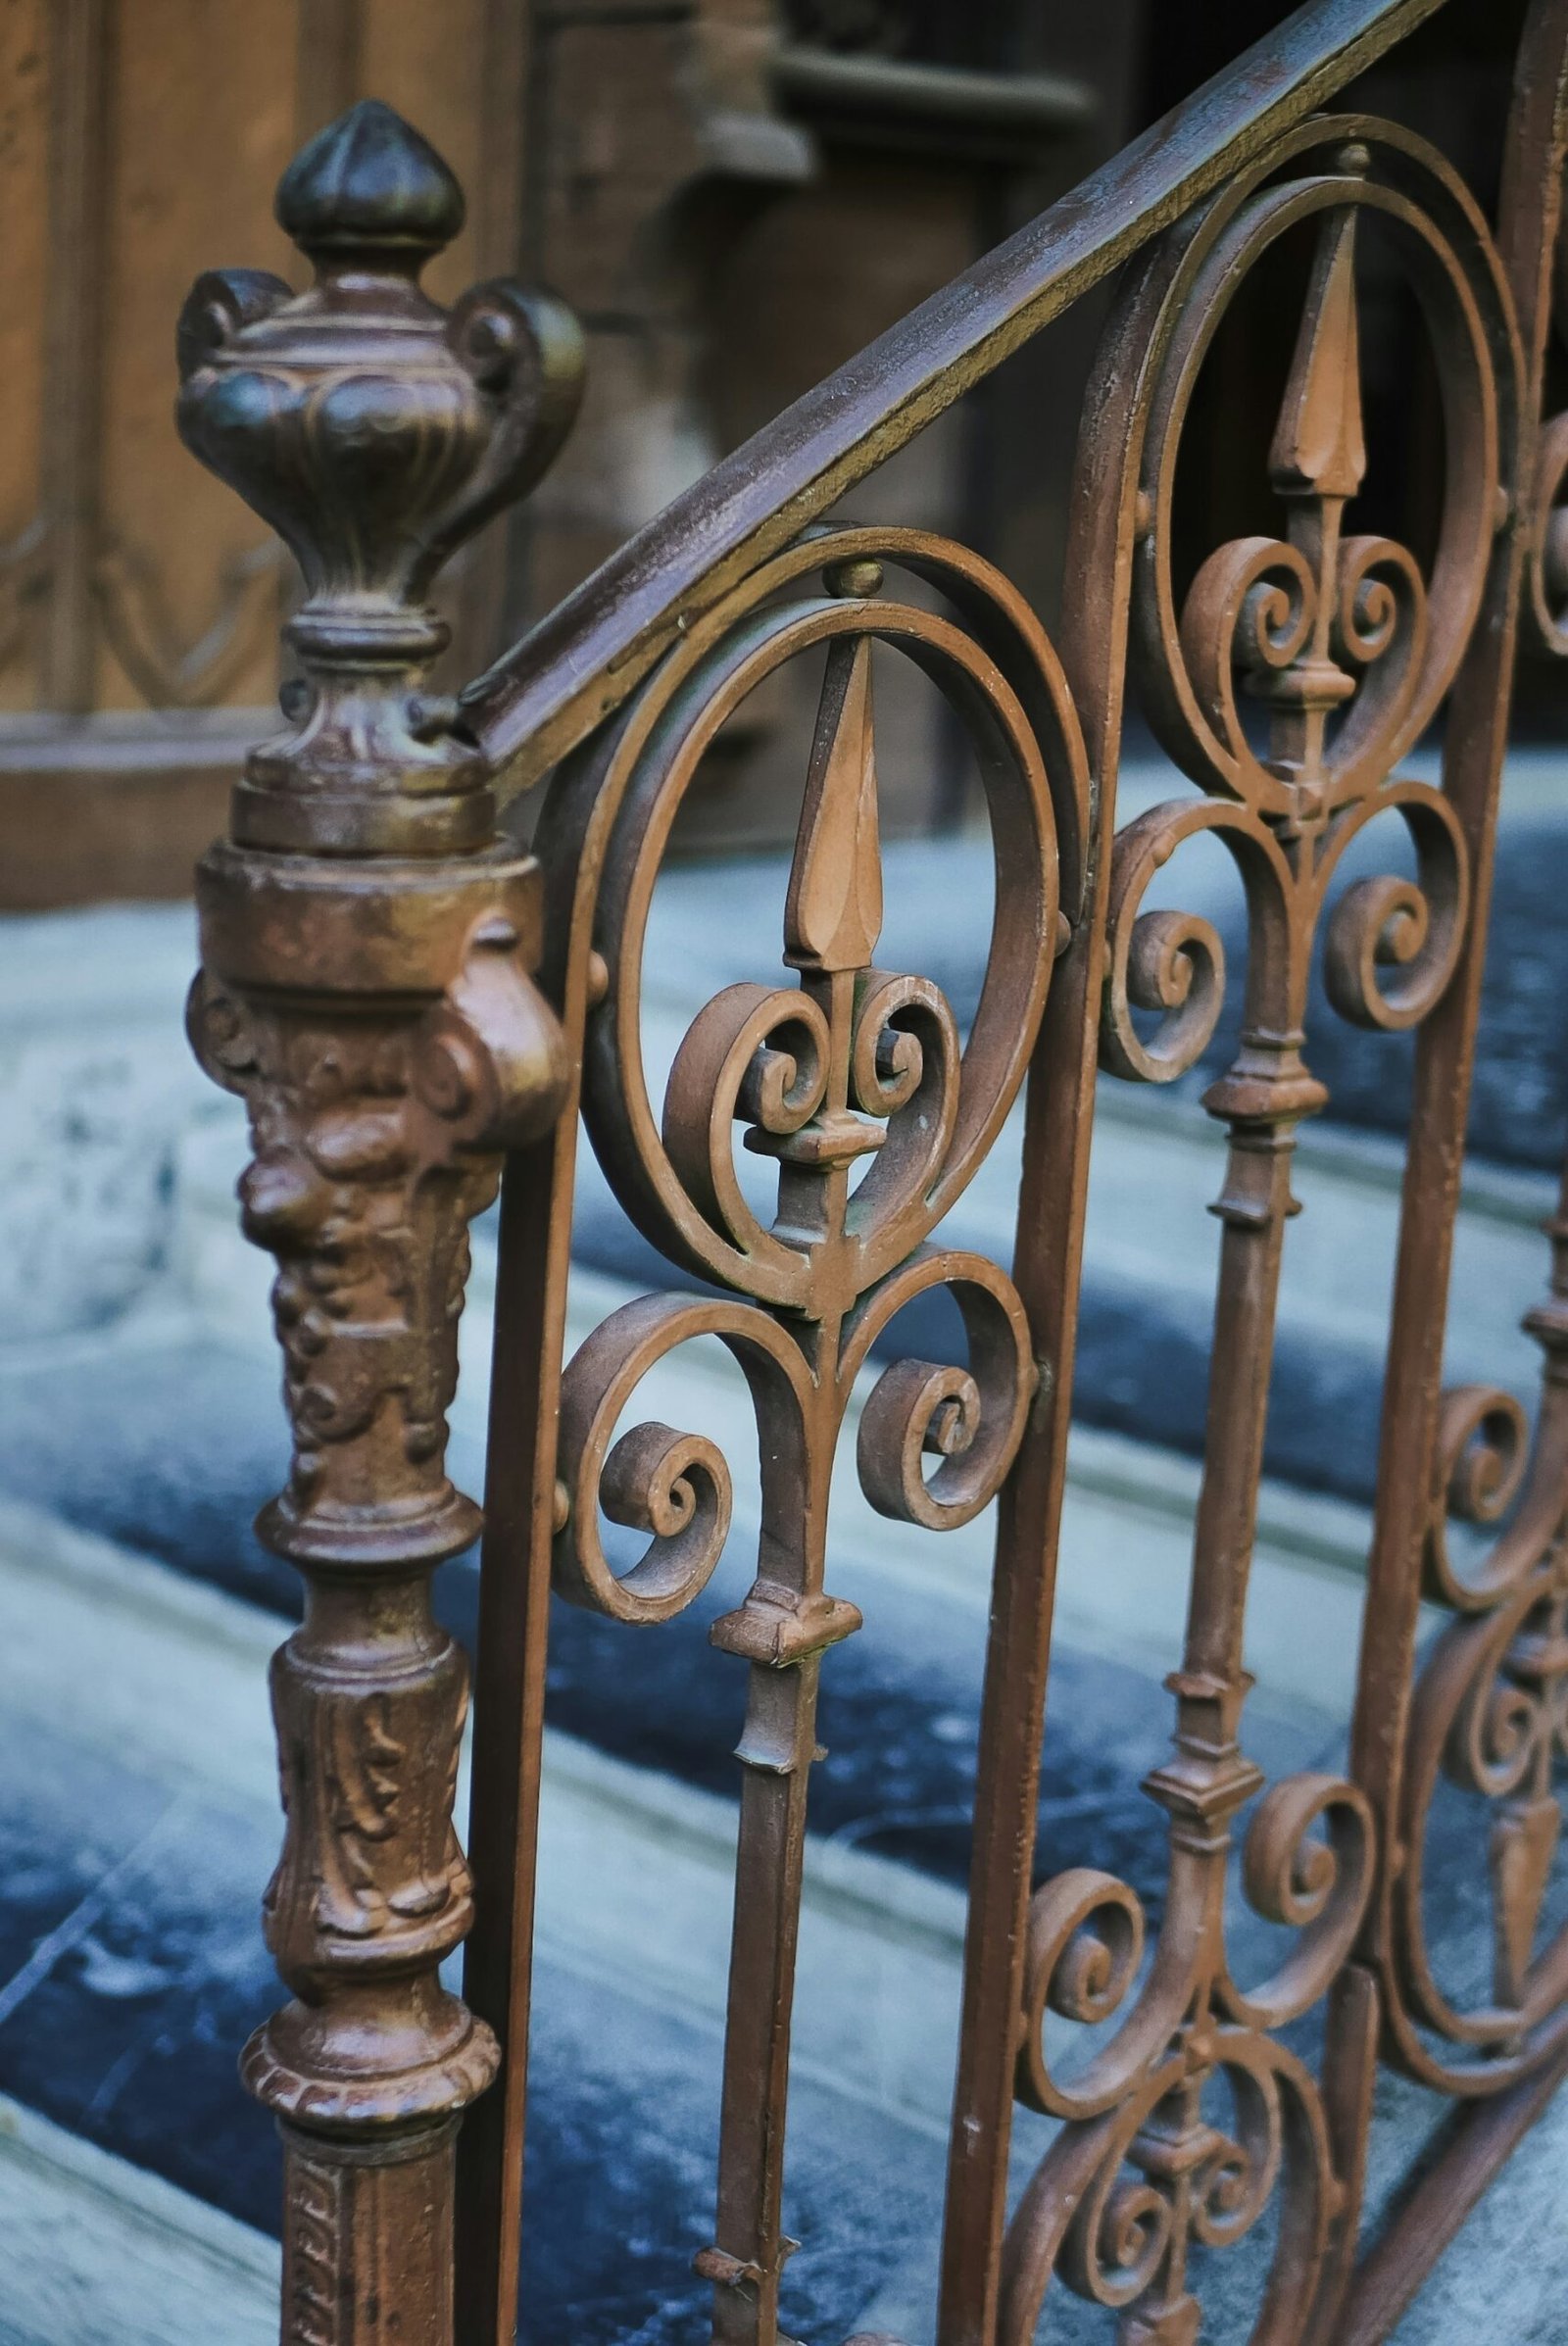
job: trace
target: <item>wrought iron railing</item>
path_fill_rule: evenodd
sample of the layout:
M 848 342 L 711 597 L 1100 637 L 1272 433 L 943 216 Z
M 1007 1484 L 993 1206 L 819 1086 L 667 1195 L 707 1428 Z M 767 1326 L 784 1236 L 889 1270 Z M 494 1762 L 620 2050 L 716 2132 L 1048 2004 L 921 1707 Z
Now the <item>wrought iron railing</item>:
M 445 166 L 386 110 L 361 106 L 301 154 L 280 188 L 279 218 L 318 271 L 308 293 L 246 271 L 201 279 L 180 326 L 185 438 L 285 535 L 306 572 L 286 733 L 255 752 L 200 881 L 204 967 L 191 1006 L 198 1052 L 253 1116 L 246 1229 L 272 1251 L 295 1463 L 262 1530 L 305 1573 L 309 1609 L 273 1672 L 288 1825 L 266 1925 L 291 1998 L 245 2057 L 286 2142 L 285 2337 L 507 2340 L 514 2323 L 538 1780 L 549 1590 L 635 1628 L 666 1622 L 704 1588 L 730 1521 L 730 1467 L 703 1433 L 618 1423 L 648 1370 L 698 1334 L 729 1347 L 757 1407 L 763 1517 L 755 1587 L 712 1632 L 748 1682 L 714 2241 L 700 2258 L 726 2346 L 777 2337 L 791 2002 L 818 1675 L 860 1617 L 831 1591 L 828 1488 L 851 1387 L 895 1314 L 940 1286 L 962 1313 L 967 1362 L 884 1365 L 859 1416 L 858 1474 L 876 1509 L 938 1532 L 999 1503 L 938 2333 L 946 2346 L 1029 2340 L 1053 2280 L 1118 2314 L 1122 2341 L 1197 2339 L 1189 2251 L 1275 2227 L 1252 2336 L 1271 2345 L 1381 2338 L 1568 2060 L 1568 1937 L 1539 1939 L 1566 1744 L 1568 1213 L 1556 1224 L 1540 1425 L 1493 1392 L 1441 1393 L 1444 1321 L 1517 631 L 1568 646 L 1557 508 L 1568 439 L 1541 416 L 1568 104 L 1568 5 L 1535 0 L 1520 59 L 1496 232 L 1441 155 L 1392 122 L 1321 111 L 1439 0 L 1320 0 L 701 481 L 455 702 L 423 688 L 444 634 L 425 598 L 443 558 L 542 471 L 572 418 L 581 347 L 558 303 L 492 283 L 443 314 L 416 281 L 462 215 Z M 1207 1432 L 1171 1752 L 1145 1787 L 1169 1816 L 1168 1874 L 1153 1933 L 1132 1886 L 1033 1845 L 1096 1071 L 1159 1084 L 1192 1069 L 1215 1034 L 1227 970 L 1209 922 L 1144 903 L 1152 874 L 1199 834 L 1230 852 L 1249 906 L 1239 1049 L 1204 1101 L 1228 1136 Z M 1363 1026 L 1420 1029 L 1349 1769 L 1267 1783 L 1242 1746 L 1243 1637 L 1296 1129 L 1326 1103 L 1305 1032 L 1314 949 L 1335 1012 Z M 661 1107 L 650 1096 L 639 1028 L 644 925 L 673 818 L 713 735 L 763 678 L 814 650 L 825 673 L 775 975 L 719 993 L 689 1028 Z M 943 539 L 831 519 L 842 493 L 1101 278 L 1115 295 L 1084 415 L 1059 648 L 995 568 Z M 889 645 L 933 682 L 973 746 L 997 855 L 994 935 L 968 1032 L 928 978 L 876 965 L 882 907 L 870 663 Z M 1177 598 L 1172 488 L 1195 381 L 1225 312 L 1293 232 L 1316 250 L 1268 467 L 1280 530 L 1215 546 Z M 1431 562 L 1349 524 L 1367 466 L 1357 370 L 1356 244 L 1370 221 L 1399 258 L 1437 366 L 1446 455 Z M 466 1670 L 429 1611 L 430 1570 L 480 1526 L 443 1468 L 470 1219 L 495 1194 L 506 1156 L 478 1646 L 470 1876 L 451 1824 Z M 1424 1817 L 1441 1767 L 1489 1797 L 1496 1954 L 1489 1996 L 1457 2009 L 1425 1955 Z M 626 1213 L 698 1289 L 625 1305 L 563 1366 L 578 1112 Z M 1379 2060 L 1440 2089 L 1454 2111 L 1376 2240 L 1360 2238 L 1360 2189 Z M 1024 1094 L 1016 1252 L 1009 1269 L 945 1243 L 941 1225 Z M 1250 1804 L 1241 1863 L 1250 1904 L 1297 1935 L 1273 1979 L 1244 1989 L 1228 1965 L 1224 1889 L 1236 1819 Z M 1114 828 L 1126 684 L 1195 790 Z M 1350 842 L 1386 810 L 1403 818 L 1416 873 L 1329 885 Z M 1007 2188 L 1013 2099 L 1063 2122 L 1015 2203 Z M 1479 1569 L 1449 1557 L 1447 1513 L 1506 1524 Z M 497 834 L 498 803 L 544 788 L 533 855 Z M 1101 2050 L 1072 2076 L 1052 2058 L 1057 2020 L 1102 2029 Z M 771 1215 L 736 1173 L 735 1129 L 778 1173 Z M 648 1537 L 634 1569 L 612 1568 L 599 1512 Z M 1442 713 L 1442 786 L 1400 770 Z M 1418 1664 L 1423 1594 L 1450 1624 Z M 466 1936 L 465 2001 L 437 1975 Z M 1315 2067 L 1291 2024 L 1323 2013 Z

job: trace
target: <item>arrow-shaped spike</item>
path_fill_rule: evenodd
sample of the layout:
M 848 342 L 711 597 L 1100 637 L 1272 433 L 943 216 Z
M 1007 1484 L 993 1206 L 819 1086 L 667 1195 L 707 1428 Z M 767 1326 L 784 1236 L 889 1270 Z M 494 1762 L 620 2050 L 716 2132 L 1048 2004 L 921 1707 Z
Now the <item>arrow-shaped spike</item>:
M 1495 1907 L 1494 1990 L 1499 2003 L 1516 2008 L 1524 2003 L 1540 1912 L 1562 1826 L 1558 1800 L 1549 1795 L 1542 1799 L 1510 1803 L 1494 1824 L 1490 1853 Z
M 882 923 L 883 912 L 870 670 L 871 639 L 863 636 L 830 646 L 785 910 L 786 953 L 792 965 L 826 972 L 869 967 Z
M 1349 498 L 1357 492 L 1367 467 L 1360 395 L 1357 320 L 1354 276 L 1355 209 L 1348 206 L 1329 216 L 1321 231 L 1302 320 L 1270 455 L 1270 471 L 1275 488 L 1283 495 Z

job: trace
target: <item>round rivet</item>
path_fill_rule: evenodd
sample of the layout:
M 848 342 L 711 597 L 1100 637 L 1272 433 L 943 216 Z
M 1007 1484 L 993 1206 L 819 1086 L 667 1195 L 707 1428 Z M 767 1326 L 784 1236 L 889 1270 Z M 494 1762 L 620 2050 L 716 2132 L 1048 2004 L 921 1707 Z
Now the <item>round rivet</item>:
M 596 1006 L 606 999 L 610 989 L 610 972 L 606 957 L 595 948 L 589 953 L 587 967 L 587 998 L 590 1008 Z
M 829 594 L 842 598 L 862 599 L 873 597 L 881 591 L 884 581 L 884 570 L 881 562 L 872 558 L 866 557 L 827 565 L 824 570 L 824 583 Z

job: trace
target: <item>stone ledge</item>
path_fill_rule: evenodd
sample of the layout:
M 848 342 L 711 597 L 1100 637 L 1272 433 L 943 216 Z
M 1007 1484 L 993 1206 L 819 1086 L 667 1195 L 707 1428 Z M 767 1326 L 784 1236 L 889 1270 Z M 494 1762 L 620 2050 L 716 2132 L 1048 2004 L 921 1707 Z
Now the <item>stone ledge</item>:
M 275 2241 L 0 2094 L 0 2235 L 4 2239 L 5 2302 L 0 2314 L 0 2346 L 209 2346 L 215 2335 L 214 2308 L 220 2305 L 222 2346 L 273 2346 L 281 2260 Z

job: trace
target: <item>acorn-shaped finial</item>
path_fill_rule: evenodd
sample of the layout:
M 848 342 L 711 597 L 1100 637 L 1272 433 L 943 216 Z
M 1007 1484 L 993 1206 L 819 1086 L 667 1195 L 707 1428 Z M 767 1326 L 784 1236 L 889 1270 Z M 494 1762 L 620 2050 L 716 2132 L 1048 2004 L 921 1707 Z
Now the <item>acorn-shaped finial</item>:
M 313 261 L 348 252 L 383 255 L 387 266 L 416 266 L 454 240 L 465 222 L 465 199 L 457 178 L 438 152 L 395 111 L 378 100 L 364 99 L 324 128 L 300 151 L 284 172 L 276 191 L 275 214 L 282 228 Z
M 233 801 L 233 839 L 268 852 L 443 855 L 472 852 L 493 837 L 495 809 L 482 758 L 444 696 L 426 693 L 426 672 L 450 636 L 429 597 L 440 566 L 492 515 L 539 477 L 571 423 L 582 376 L 582 336 L 554 297 L 492 279 L 444 310 L 417 283 L 420 267 L 461 230 L 465 205 L 457 179 L 429 143 L 383 103 L 364 101 L 318 133 L 290 165 L 277 190 L 277 220 L 317 269 L 317 283 L 297 295 L 280 279 L 247 270 L 210 272 L 195 286 L 180 323 L 178 426 L 189 448 L 283 536 L 299 562 L 308 593 L 285 629 L 302 674 L 291 678 L 285 711 L 293 728 L 253 750 Z

